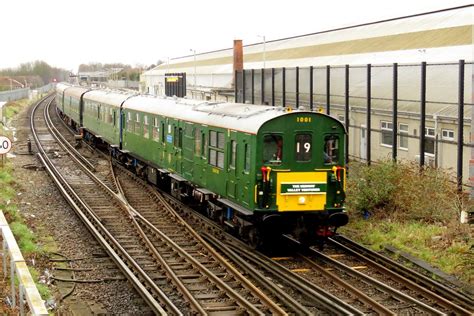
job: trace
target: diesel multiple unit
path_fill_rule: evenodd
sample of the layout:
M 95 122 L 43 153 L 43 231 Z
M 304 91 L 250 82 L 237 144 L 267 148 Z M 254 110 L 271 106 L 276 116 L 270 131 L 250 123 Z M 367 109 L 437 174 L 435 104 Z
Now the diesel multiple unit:
M 57 84 L 57 106 L 60 114 L 67 123 L 83 135 L 85 140 L 108 149 L 111 155 L 143 178 L 169 192 L 176 198 L 194 205 L 208 216 L 219 222 L 254 246 L 275 242 L 275 238 L 284 233 L 289 234 L 301 241 L 311 243 L 333 234 L 337 227 L 347 224 L 348 218 L 344 210 L 345 188 L 344 145 L 346 132 L 344 126 L 337 120 L 324 114 L 279 107 L 229 103 L 216 103 L 185 99 L 154 97 Z

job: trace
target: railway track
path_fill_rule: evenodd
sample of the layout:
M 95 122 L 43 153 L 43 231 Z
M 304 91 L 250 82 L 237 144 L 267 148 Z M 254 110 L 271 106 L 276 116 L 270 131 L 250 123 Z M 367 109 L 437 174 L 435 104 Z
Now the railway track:
M 438 282 L 400 264 L 353 241 L 343 236 L 339 235 L 329 239 L 330 245 L 340 251 L 342 251 L 366 265 L 383 272 L 385 276 L 388 276 L 398 283 L 402 284 L 406 288 L 410 289 L 417 292 L 434 306 L 435 306 L 446 312 L 453 312 L 459 315 L 472 315 L 474 303 L 472 299 Z M 346 257 L 345 255 L 340 257 L 341 259 Z
M 250 314 L 286 314 L 283 310 L 248 281 L 236 270 L 220 257 L 202 240 L 193 235 L 189 227 L 184 225 L 163 199 L 161 203 L 151 200 L 149 204 L 143 203 L 140 197 L 124 179 L 116 181 L 112 169 L 97 176 L 92 172 L 96 169 L 94 165 L 86 163 L 53 126 L 49 116 L 49 106 L 53 100 L 39 103 L 39 107 L 44 107 L 44 120 L 48 128 L 37 126 L 40 121 L 37 108 L 33 110 L 31 124 L 40 159 L 46 167 L 64 195 L 84 222 L 156 314 L 187 314 L 191 313 L 210 314 L 215 313 Z M 44 139 L 48 139 L 48 151 L 43 149 Z M 56 144 L 61 144 L 61 155 Z M 77 170 L 72 161 L 81 167 Z M 55 153 L 55 158 L 50 155 L 51 151 Z M 141 215 L 142 210 L 146 216 Z
M 299 300 L 284 292 L 277 294 L 277 289 L 272 290 L 270 285 L 261 284 L 262 291 L 281 298 L 279 304 L 291 313 L 298 314 L 322 313 L 357 314 L 392 314 L 409 313 L 442 314 L 447 313 L 470 314 L 468 310 L 440 296 L 413 285 L 391 275 L 392 280 L 387 284 L 357 271 L 367 269 L 364 264 L 348 267 L 334 259 L 342 256 L 329 257 L 313 250 L 304 256 L 300 255 L 294 258 L 277 258 L 273 260 L 257 255 L 243 246 L 236 246 L 217 239 L 210 234 L 204 234 L 205 239 L 237 266 L 248 276 L 254 280 L 269 278 L 278 279 L 278 275 L 283 276 L 285 290 L 292 287 L 301 289 L 298 294 L 303 298 Z M 166 273 L 186 296 L 192 297 L 194 292 L 202 299 L 215 302 L 222 298 L 222 290 L 219 286 L 207 284 L 208 280 L 206 275 L 205 282 L 195 272 L 194 261 L 204 263 L 205 268 L 210 263 L 209 254 L 203 255 L 205 250 L 197 243 L 189 242 L 189 236 L 175 231 L 177 226 L 163 221 L 163 210 L 168 208 L 169 216 L 175 217 L 173 207 L 183 216 L 191 217 L 190 213 L 176 201 L 170 197 L 172 208 L 161 203 L 162 196 L 150 191 L 148 186 L 143 183 L 137 190 L 136 184 L 142 180 L 136 178 L 134 183 L 128 181 L 135 176 L 123 171 L 118 171 L 119 183 L 111 186 L 117 188 L 121 197 L 127 199 L 132 216 L 137 221 L 133 224 L 143 232 L 142 239 L 158 252 L 154 254 L 162 264 L 166 258 L 160 258 L 160 253 L 181 258 L 166 269 Z M 272 309 L 266 304 L 257 304 L 261 311 L 268 313 L 283 313 L 283 309 Z M 211 272 L 220 277 L 229 275 L 223 270 L 216 269 L 212 263 Z M 228 300 L 221 300 L 218 305 L 225 310 L 233 310 Z M 179 285 L 180 275 L 197 280 Z M 342 242 L 339 237 L 332 240 L 335 245 Z M 193 219 L 194 223 L 206 221 L 202 219 Z M 178 273 L 173 276 L 172 268 L 177 268 Z M 144 196 L 148 196 L 151 202 L 144 202 Z M 195 291 L 197 289 L 209 289 L 204 292 Z M 190 310 L 199 310 L 197 304 Z M 181 249 L 190 256 L 180 254 Z M 265 272 L 259 274 L 255 267 Z M 385 271 L 379 275 L 384 280 Z M 207 229 L 217 231 L 221 228 Z M 325 285 L 318 288 L 315 284 Z M 240 291 L 249 292 L 248 288 Z M 434 290 L 432 283 L 429 287 Z M 423 283 L 426 288 L 428 283 Z

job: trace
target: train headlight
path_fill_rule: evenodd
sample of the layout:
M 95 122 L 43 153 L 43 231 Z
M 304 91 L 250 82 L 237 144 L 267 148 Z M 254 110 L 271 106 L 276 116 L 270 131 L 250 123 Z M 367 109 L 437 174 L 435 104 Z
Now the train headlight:
M 306 202 L 306 198 L 302 196 L 298 198 L 298 204 L 305 204 Z

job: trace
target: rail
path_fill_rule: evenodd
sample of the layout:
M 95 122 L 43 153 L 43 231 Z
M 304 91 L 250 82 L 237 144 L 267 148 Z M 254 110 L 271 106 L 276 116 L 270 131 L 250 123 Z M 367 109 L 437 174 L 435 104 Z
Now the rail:
M 2 253 L 4 277 L 7 278 L 7 257 L 10 257 L 10 279 L 11 285 L 12 307 L 16 306 L 15 274 L 18 278 L 19 282 L 19 299 L 20 315 L 25 315 L 25 311 L 24 300 L 26 300 L 29 310 L 32 315 L 48 315 L 48 312 L 30 273 L 7 221 L 2 211 L 0 211 L 0 225 L 3 241 Z

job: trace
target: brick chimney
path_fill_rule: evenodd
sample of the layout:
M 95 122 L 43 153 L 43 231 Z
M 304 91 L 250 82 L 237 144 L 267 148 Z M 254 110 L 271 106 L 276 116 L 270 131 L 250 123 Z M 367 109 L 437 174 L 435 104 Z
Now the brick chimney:
M 243 69 L 243 51 L 242 40 L 234 40 L 233 51 L 233 72 L 235 75 L 235 71 L 242 71 Z

